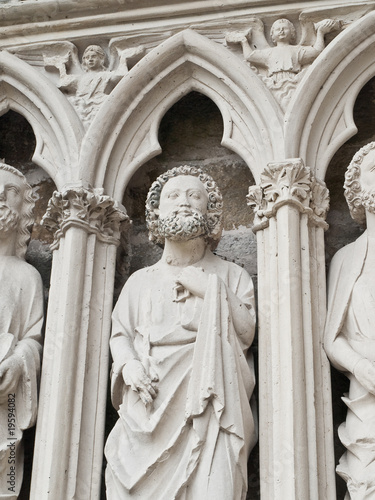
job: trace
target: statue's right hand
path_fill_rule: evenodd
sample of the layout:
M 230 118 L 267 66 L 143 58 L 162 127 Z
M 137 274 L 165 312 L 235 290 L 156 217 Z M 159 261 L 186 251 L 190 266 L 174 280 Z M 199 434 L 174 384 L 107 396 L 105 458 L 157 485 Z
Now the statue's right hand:
M 242 32 L 231 32 L 226 34 L 226 42 L 230 44 L 245 43 L 249 41 L 251 37 L 251 28 L 245 32 L 241 31 Z
M 355 366 L 353 372 L 354 375 L 360 384 L 368 391 L 375 396 L 375 363 L 374 363 L 366 358 L 362 358 Z
M 145 368 L 139 360 L 132 360 L 127 362 L 122 370 L 122 374 L 125 384 L 129 386 L 132 390 L 138 393 L 142 401 L 146 405 L 152 403 L 153 399 L 155 399 L 157 391 L 155 384 L 156 380 L 151 380 L 147 374 Z

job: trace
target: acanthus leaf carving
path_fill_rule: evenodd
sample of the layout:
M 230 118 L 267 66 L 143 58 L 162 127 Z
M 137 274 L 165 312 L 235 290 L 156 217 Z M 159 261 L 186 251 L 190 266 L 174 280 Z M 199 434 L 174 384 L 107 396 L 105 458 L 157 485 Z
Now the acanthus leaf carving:
M 248 201 L 247 200 L 247 205 L 254 211 L 259 211 L 265 208 L 265 200 L 263 197 L 263 192 L 260 186 L 256 185 L 249 187 L 248 194 L 246 197 Z
M 261 186 L 263 190 L 266 201 L 270 202 L 274 202 L 287 199 L 295 199 L 296 201 L 303 202 L 307 199 L 310 192 L 310 186 L 311 182 L 310 175 L 310 170 L 304 166 L 301 160 L 290 160 L 280 163 L 270 163 L 261 176 Z
M 290 204 L 297 208 L 302 213 L 306 213 L 312 223 L 327 229 L 328 225 L 326 224 L 325 220 L 329 207 L 329 192 L 324 182 L 313 177 L 309 167 L 305 167 L 302 160 L 298 158 L 277 162 L 269 163 L 261 175 L 261 180 L 260 185 L 250 186 L 247 198 L 247 205 L 255 212 L 256 218 L 256 222 L 253 230 L 256 231 L 265 227 L 268 225 L 268 219 L 275 216 L 278 209 L 286 204 Z
M 328 212 L 330 206 L 330 202 L 329 191 L 324 182 L 314 177 L 312 179 L 312 194 L 311 199 L 310 206 L 315 214 L 317 216 L 325 219 Z
M 83 227 L 90 233 L 96 233 L 100 240 L 115 244 L 119 244 L 120 231 L 125 229 L 131 222 L 124 209 L 120 208 L 117 202 L 110 197 L 103 194 L 103 189 L 94 189 L 74 188 L 61 192 L 55 191 L 52 197 L 49 201 L 47 210 L 41 222 L 46 228 L 55 233 L 55 241 L 52 248 L 57 248 L 59 240 L 62 236 L 67 227 L 74 225 L 79 227 Z

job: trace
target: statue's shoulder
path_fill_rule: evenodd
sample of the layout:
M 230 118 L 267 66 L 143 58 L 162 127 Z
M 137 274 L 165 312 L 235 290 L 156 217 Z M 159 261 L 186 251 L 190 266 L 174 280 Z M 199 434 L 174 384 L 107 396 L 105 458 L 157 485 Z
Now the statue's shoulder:
M 237 264 L 233 262 L 227 260 L 215 254 L 208 250 L 205 256 L 205 262 L 209 264 L 211 267 L 216 268 L 219 274 L 224 273 L 229 276 L 241 278 L 239 277 L 248 277 L 250 280 L 250 277 L 246 270 Z
M 330 294 L 335 294 L 334 290 L 338 287 L 342 287 L 351 289 L 361 272 L 365 258 L 367 249 L 367 232 L 365 232 L 355 241 L 343 247 L 334 255 L 329 268 L 329 272 L 328 289 Z
M 20 279 L 27 280 L 31 283 L 31 282 L 36 283 L 41 283 L 42 281 L 41 276 L 38 270 L 33 266 L 24 260 L 22 259 L 17 258 L 18 262 L 17 267 L 19 273 L 23 273 L 22 274 Z
M 2 267 L 6 269 L 17 277 L 18 275 L 32 278 L 33 277 L 40 277 L 39 272 L 30 264 L 23 259 L 15 256 L 7 256 L 1 258 Z
M 133 286 L 138 283 L 139 284 L 146 281 L 151 279 L 154 277 L 155 273 L 161 272 L 159 262 L 156 263 L 156 264 L 142 268 L 138 270 L 137 270 L 131 274 L 126 283 L 126 284 L 130 284 Z
M 330 267 L 333 268 L 337 267 L 341 267 L 347 260 L 348 266 L 355 260 L 361 257 L 361 256 L 365 250 L 367 243 L 367 235 L 365 231 L 359 238 L 353 242 L 345 246 L 338 250 L 332 259 Z
M 9 256 L 1 259 L 0 268 L 1 281 L 11 282 L 15 288 L 19 287 L 28 290 L 42 290 L 42 280 L 38 271 L 30 264 L 23 259 L 13 256 Z

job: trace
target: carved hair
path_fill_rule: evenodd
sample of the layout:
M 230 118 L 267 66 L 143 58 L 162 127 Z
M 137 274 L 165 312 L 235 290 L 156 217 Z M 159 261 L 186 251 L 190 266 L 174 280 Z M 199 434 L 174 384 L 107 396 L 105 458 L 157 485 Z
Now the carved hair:
M 287 23 L 289 27 L 291 32 L 291 41 L 294 42 L 295 42 L 296 38 L 296 29 L 292 22 L 285 18 L 280 18 L 282 19 L 277 19 L 272 25 L 270 32 L 270 35 L 273 42 L 276 43 L 274 37 L 274 27 L 276 23 L 281 22 Z
M 363 225 L 366 221 L 366 212 L 363 203 L 363 198 L 366 194 L 360 183 L 361 165 L 366 156 L 373 150 L 375 149 L 375 142 L 371 142 L 360 149 L 354 156 L 346 171 L 344 185 L 346 201 L 347 201 L 352 218 L 357 222 Z
M 0 163 L 0 170 L 9 172 L 21 179 L 22 179 L 24 187 L 22 211 L 20 215 L 20 219 L 17 232 L 18 232 L 16 247 L 16 255 L 24 260 L 28 242 L 30 238 L 30 229 L 34 222 L 33 211 L 35 204 L 35 202 L 31 186 L 28 184 L 24 175 L 13 167 L 4 163 Z
M 86 64 L 85 59 L 86 56 L 89 51 L 93 52 L 99 56 L 100 56 L 101 60 L 101 67 L 104 71 L 105 68 L 106 70 L 104 62 L 106 57 L 106 55 L 103 49 L 98 45 L 89 45 L 85 50 L 82 57 L 82 65 L 86 72 L 87 70 L 88 72 L 88 68 Z
M 159 206 L 161 193 L 164 186 L 171 178 L 183 175 L 188 175 L 197 177 L 203 184 L 208 195 L 207 218 L 208 233 L 206 239 L 213 249 L 220 239 L 222 228 L 222 196 L 215 181 L 207 174 L 200 169 L 192 166 L 184 165 L 185 166 L 176 167 L 160 175 L 152 185 L 149 191 L 146 202 L 146 221 L 150 236 L 150 240 L 159 243 L 164 243 L 164 239 L 158 233 L 158 215 L 154 212 Z

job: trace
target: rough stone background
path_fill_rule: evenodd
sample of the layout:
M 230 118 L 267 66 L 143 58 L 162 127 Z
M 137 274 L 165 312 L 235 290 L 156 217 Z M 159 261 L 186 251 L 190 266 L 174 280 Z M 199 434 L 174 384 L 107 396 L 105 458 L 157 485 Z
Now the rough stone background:
M 144 201 L 151 182 L 163 171 L 182 164 L 189 164 L 201 167 L 214 177 L 223 193 L 225 208 L 224 234 L 216 253 L 224 258 L 231 260 L 244 267 L 251 275 L 256 286 L 256 240 L 251 230 L 253 219 L 246 205 L 246 195 L 248 186 L 254 183 L 253 177 L 243 160 L 220 145 L 222 133 L 222 120 L 219 110 L 209 99 L 199 94 L 192 93 L 182 99 L 165 114 L 160 127 L 159 138 L 163 150 L 162 154 L 145 164 L 133 177 L 126 191 L 123 202 L 133 222 L 132 232 L 119 252 L 115 288 L 115 300 L 128 275 L 142 267 L 153 264 L 161 256 L 161 249 L 149 243 L 144 218 Z M 45 296 L 47 302 L 52 257 L 49 247 L 53 237 L 39 224 L 55 187 L 48 175 L 30 161 L 36 144 L 31 127 L 23 117 L 11 111 L 0 117 L 0 158 L 24 172 L 33 187 L 36 198 L 36 220 L 27 258 L 41 273 L 45 289 Z M 355 152 L 362 146 L 375 138 L 375 78 L 363 88 L 356 101 L 354 117 L 359 130 L 358 134 L 341 147 L 332 160 L 327 173 L 326 181 L 331 193 L 331 208 L 328 218 L 330 228 L 326 234 L 327 266 L 337 250 L 355 239 L 363 231 L 351 219 L 345 201 L 342 188 L 345 170 Z M 334 422 L 336 436 L 338 426 L 345 418 L 346 408 L 340 397 L 348 388 L 347 378 L 335 370 L 332 371 Z M 34 430 L 25 432 L 25 478 L 20 500 L 27 500 L 29 491 Z M 249 489 L 248 498 L 254 500 L 259 498 L 259 473 L 258 448 L 256 447 L 249 460 Z M 116 414 L 108 402 L 107 434 L 116 420 Z M 338 499 L 343 498 L 345 489 L 342 481 L 338 478 Z M 336 463 L 344 450 L 336 437 Z M 257 340 L 253 346 L 255 357 L 257 353 Z

